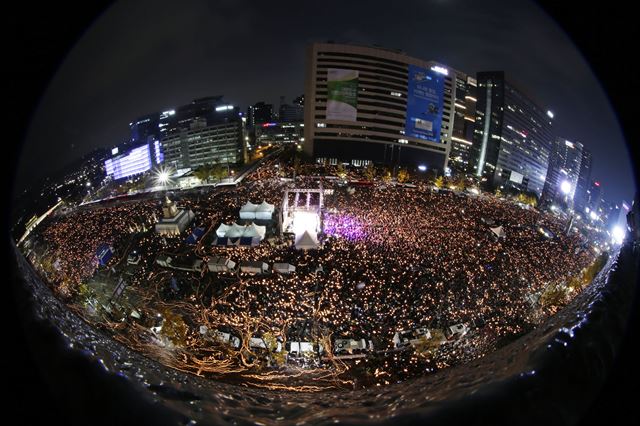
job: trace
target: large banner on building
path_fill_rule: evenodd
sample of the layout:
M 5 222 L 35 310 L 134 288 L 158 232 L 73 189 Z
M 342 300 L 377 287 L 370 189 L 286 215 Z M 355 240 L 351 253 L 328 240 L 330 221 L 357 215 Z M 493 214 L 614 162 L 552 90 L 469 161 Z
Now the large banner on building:
M 328 69 L 327 74 L 327 87 L 328 91 L 327 96 L 326 119 L 331 120 L 356 121 L 357 117 L 357 101 L 358 79 L 358 71 L 354 70 L 334 69 Z
M 407 111 L 405 127 L 405 132 L 406 136 L 423 139 L 436 142 L 440 142 L 440 134 L 442 118 L 443 106 L 444 76 L 440 74 L 424 68 L 413 65 L 409 65 L 409 70 L 407 104 Z

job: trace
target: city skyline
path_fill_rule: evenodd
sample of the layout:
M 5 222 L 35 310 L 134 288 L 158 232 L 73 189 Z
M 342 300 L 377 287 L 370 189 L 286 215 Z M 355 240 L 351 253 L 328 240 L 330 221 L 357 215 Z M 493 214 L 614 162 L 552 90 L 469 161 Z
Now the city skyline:
M 628 8 L 573 1 L 531 0 L 407 0 L 403 2 L 303 2 L 122 0 L 111 2 L 19 4 L 9 12 L 8 96 L 5 113 L 9 170 L 9 319 L 10 408 L 26 423 L 84 424 L 353 423 L 374 419 L 378 423 L 515 424 L 565 421 L 577 424 L 624 423 L 637 416 L 629 390 L 635 384 L 638 262 L 640 258 L 640 193 L 634 179 L 637 165 L 634 45 L 638 29 Z
M 311 42 L 331 39 L 401 48 L 409 55 L 440 62 L 475 76 L 479 70 L 503 69 L 536 100 L 555 112 L 554 135 L 581 142 L 594 153 L 593 177 L 603 183 L 605 196 L 612 201 L 631 200 L 633 188 L 630 163 L 622 134 L 604 93 L 582 57 L 559 27 L 555 26 L 535 4 L 527 2 L 483 16 L 472 4 L 462 12 L 453 4 L 433 2 L 427 5 L 430 16 L 449 17 L 452 23 L 439 29 L 449 36 L 431 45 L 417 42 L 418 37 L 402 37 L 403 30 L 384 38 L 374 37 L 370 28 L 354 30 L 348 17 L 355 16 L 350 6 L 336 19 L 332 35 L 312 25 L 297 27 L 299 36 L 286 43 L 275 42 L 283 28 L 267 30 L 265 21 L 299 23 L 302 10 L 275 7 L 265 10 L 254 3 L 242 9 L 223 4 L 215 12 L 198 3 L 174 16 L 167 7 L 158 6 L 153 10 L 139 6 L 115 5 L 101 17 L 72 51 L 53 80 L 36 114 L 24 148 L 26 153 L 36 153 L 61 166 L 94 148 L 114 146 L 128 136 L 128 123 L 137 117 L 199 97 L 222 94 L 232 103 L 245 107 L 261 100 L 277 105 L 279 96 L 284 94 L 289 102 L 303 91 L 304 52 Z M 158 14 L 157 24 L 168 18 L 185 23 L 197 13 L 202 16 L 194 21 L 194 31 L 158 30 L 153 35 L 145 33 L 146 40 L 135 40 L 135 35 L 145 26 L 134 19 L 142 12 Z M 222 25 L 214 26 L 222 39 L 209 38 L 190 56 L 183 52 L 184 46 L 204 35 L 215 18 Z M 142 59 L 156 56 L 161 46 L 164 57 L 172 58 L 161 66 L 140 63 Z M 395 6 L 388 6 L 411 27 L 420 22 Z M 246 43 L 259 35 L 265 47 L 259 51 L 246 51 Z M 513 58 L 517 43 L 535 60 L 535 66 L 521 57 Z M 502 33 L 483 26 L 499 27 L 500 21 L 514 35 L 507 41 Z M 463 23 L 472 26 L 467 31 L 478 38 L 462 37 Z M 526 30 L 515 29 L 513 20 L 527 23 Z M 235 23 L 243 27 L 229 32 L 221 31 Z M 84 78 L 77 79 L 77 67 L 82 67 Z M 86 104 L 91 100 L 103 100 L 98 106 Z M 597 161 L 607 153 L 611 162 Z M 50 143 L 52 133 L 59 140 L 65 142 Z M 497 4 L 487 4 L 488 10 L 497 8 Z M 563 64 L 553 63 L 556 58 L 563 58 Z M 365 11 L 376 22 L 375 13 Z M 608 144 L 597 142 L 612 137 Z M 25 173 L 23 169 L 18 180 L 23 180 Z M 43 163 L 45 171 L 53 166 Z M 94 51 L 101 51 L 100 57 L 96 58 Z M 123 68 L 123 63 L 137 66 Z M 430 30 L 420 28 L 428 36 Z M 251 21 L 257 25 L 246 28 Z M 135 43 L 129 47 L 124 40 Z M 126 96 L 134 100 L 124 102 Z

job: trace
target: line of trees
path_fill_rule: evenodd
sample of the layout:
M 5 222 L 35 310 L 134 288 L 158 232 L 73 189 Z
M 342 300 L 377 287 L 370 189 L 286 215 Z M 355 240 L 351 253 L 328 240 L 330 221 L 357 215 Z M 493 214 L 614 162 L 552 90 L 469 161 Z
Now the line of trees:
M 228 176 L 227 168 L 219 164 L 206 164 L 196 168 L 193 172 L 194 176 L 203 181 L 207 181 L 211 179 L 215 180 L 219 180 L 224 178 Z
M 557 284 L 549 286 L 543 293 L 540 298 L 540 304 L 544 307 L 558 307 L 566 304 L 571 293 L 582 290 L 586 285 L 590 284 L 600 271 L 605 265 L 609 257 L 608 252 L 602 252 L 589 266 L 584 269 L 576 276 L 568 278 L 566 284 Z

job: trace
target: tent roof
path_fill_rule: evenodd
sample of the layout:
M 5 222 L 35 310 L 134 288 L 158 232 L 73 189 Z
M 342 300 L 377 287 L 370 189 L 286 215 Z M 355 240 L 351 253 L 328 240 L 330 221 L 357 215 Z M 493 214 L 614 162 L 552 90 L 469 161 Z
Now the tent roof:
M 246 226 L 240 225 L 234 222 L 227 230 L 225 236 L 232 238 L 234 238 L 241 237 L 244 233 L 246 229 Z
M 318 247 L 319 243 L 316 237 L 309 232 L 309 230 L 307 230 L 298 237 L 295 243 L 295 247 L 299 249 L 314 249 Z
M 491 228 L 490 229 L 498 238 L 506 236 L 506 232 L 504 230 L 502 226 L 497 226 L 499 227 Z
M 273 270 L 280 272 L 284 271 L 285 272 L 291 272 L 295 271 L 295 267 L 292 265 L 288 263 L 274 263 L 273 266 Z
M 221 223 L 216 230 L 216 232 L 220 237 L 220 233 L 222 233 L 224 235 L 226 232 L 230 227 L 230 226 L 224 223 Z
M 265 200 L 258 206 L 256 211 L 265 212 L 273 212 L 275 208 L 275 206 L 266 202 L 266 200 Z
M 266 227 L 257 225 L 254 223 L 252 223 L 247 226 L 246 227 L 243 234 L 243 237 L 259 237 L 264 238 L 264 237 L 266 233 Z
M 248 201 L 241 207 L 240 211 L 243 212 L 255 212 L 258 207 L 258 205 L 254 204 L 250 201 Z

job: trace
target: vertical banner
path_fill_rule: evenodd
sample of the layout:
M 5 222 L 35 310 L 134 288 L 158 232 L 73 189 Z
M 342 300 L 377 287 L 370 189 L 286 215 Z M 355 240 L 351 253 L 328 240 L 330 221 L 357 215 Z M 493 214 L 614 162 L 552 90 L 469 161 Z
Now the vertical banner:
M 413 65 L 409 65 L 407 108 L 405 131 L 406 136 L 437 142 L 440 142 L 440 135 L 443 107 L 444 77 L 438 73 Z
M 358 71 L 354 70 L 332 69 L 328 69 L 327 74 L 327 97 L 326 118 L 330 120 L 357 121 L 357 101 L 358 79 Z

